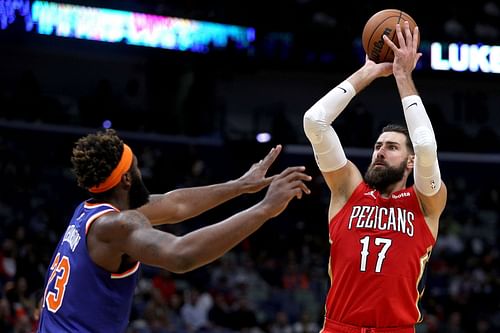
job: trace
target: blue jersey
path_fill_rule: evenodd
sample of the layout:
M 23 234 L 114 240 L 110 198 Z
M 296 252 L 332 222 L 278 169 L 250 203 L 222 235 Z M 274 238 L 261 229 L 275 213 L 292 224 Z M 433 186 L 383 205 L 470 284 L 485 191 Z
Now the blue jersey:
M 39 326 L 39 333 L 60 333 L 64 332 L 79 333 L 91 332 L 122 333 L 126 331 L 138 276 L 139 261 L 127 270 L 118 274 L 113 274 L 99 267 L 92 261 L 87 248 L 86 235 L 92 223 L 99 217 L 106 213 L 118 211 L 114 206 L 107 204 L 97 204 L 89 202 L 83 202 L 77 207 L 66 231 L 55 251 L 46 278 L 43 305 Z

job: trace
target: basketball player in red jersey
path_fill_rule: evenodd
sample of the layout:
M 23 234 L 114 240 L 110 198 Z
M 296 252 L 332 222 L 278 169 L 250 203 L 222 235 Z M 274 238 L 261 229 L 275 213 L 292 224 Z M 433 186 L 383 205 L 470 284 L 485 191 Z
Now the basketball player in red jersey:
M 317 163 L 331 192 L 329 211 L 329 237 L 331 245 L 329 268 L 331 284 L 326 301 L 326 311 L 323 332 L 348 333 L 406 333 L 415 332 L 415 325 L 423 319 L 418 303 L 423 294 L 425 268 L 438 234 L 439 219 L 446 205 L 447 191 L 441 178 L 437 155 L 437 146 L 432 126 L 412 78 L 412 73 L 421 55 L 417 50 L 419 34 L 418 27 L 411 32 L 407 21 L 396 28 L 399 48 L 384 35 L 384 42 L 388 44 L 395 55 L 393 63 L 375 63 L 367 58 L 363 66 L 329 92 L 311 107 L 304 115 L 304 130 L 312 145 Z M 344 109 L 353 97 L 377 78 L 391 76 L 395 78 L 401 100 L 407 127 L 396 125 L 386 126 L 376 141 L 371 162 L 364 176 L 352 162 L 347 159 L 335 130 L 330 125 Z M 415 184 L 407 188 L 407 180 L 412 172 Z

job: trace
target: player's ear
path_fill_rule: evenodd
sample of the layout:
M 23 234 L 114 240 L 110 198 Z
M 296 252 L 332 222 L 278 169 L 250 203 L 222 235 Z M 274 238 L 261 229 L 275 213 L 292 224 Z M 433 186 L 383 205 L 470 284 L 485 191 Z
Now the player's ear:
M 409 154 L 408 156 L 407 163 L 407 167 L 412 169 L 414 167 L 415 155 L 413 154 Z
M 131 171 L 127 171 L 129 172 L 124 173 L 122 177 L 122 181 L 125 185 L 130 186 L 132 183 L 132 176 Z

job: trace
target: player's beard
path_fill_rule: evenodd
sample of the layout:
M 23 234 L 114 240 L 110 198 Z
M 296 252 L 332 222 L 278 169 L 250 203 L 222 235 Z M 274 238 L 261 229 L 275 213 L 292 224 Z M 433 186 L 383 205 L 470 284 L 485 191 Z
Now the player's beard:
M 403 179 L 404 174 L 406 169 L 407 162 L 403 161 L 399 166 L 393 167 L 388 166 L 382 167 L 375 167 L 373 163 L 369 166 L 364 176 L 365 182 L 372 188 L 379 190 L 379 191 L 384 190 L 389 186 Z
M 150 194 L 143 181 L 141 177 L 137 174 L 132 174 L 132 180 L 131 187 L 129 193 L 129 204 L 131 209 L 135 209 L 140 207 L 149 202 L 149 196 Z

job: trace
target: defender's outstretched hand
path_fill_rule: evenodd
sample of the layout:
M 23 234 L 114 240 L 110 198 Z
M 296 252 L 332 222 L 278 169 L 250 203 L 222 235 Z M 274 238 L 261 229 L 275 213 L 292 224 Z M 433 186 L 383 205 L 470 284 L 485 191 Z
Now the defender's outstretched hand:
M 253 164 L 247 172 L 238 179 L 238 181 L 244 184 L 245 193 L 254 193 L 259 191 L 269 185 L 276 176 L 266 177 L 266 174 L 269 168 L 273 163 L 282 150 L 282 145 L 278 145 L 273 147 L 270 151 L 263 159 L 258 162 Z
M 261 203 L 263 209 L 267 210 L 272 217 L 279 215 L 287 206 L 294 197 L 301 199 L 304 193 L 310 194 L 310 190 L 303 181 L 309 181 L 313 178 L 305 173 L 305 167 L 301 166 L 287 168 L 274 178 L 269 187 L 265 197 Z

